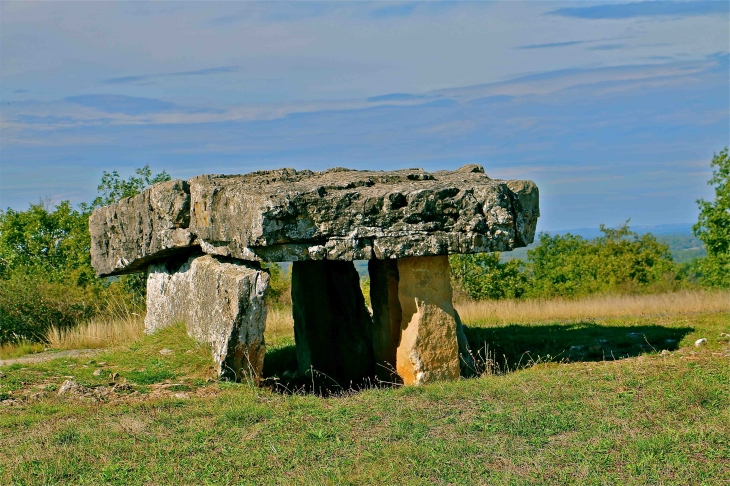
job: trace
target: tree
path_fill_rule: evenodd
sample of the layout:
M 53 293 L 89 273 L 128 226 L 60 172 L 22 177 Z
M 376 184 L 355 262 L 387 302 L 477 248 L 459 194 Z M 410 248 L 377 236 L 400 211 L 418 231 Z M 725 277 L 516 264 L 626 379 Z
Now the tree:
M 703 199 L 697 200 L 700 211 L 698 221 L 693 227 L 694 234 L 704 243 L 708 256 L 697 263 L 701 284 L 713 287 L 730 287 L 730 159 L 727 146 L 718 154 L 714 154 L 711 165 L 714 169 L 708 184 L 715 186 L 715 200 L 711 202 Z
M 122 179 L 116 170 L 110 172 L 104 171 L 100 185 L 97 188 L 99 194 L 90 205 L 82 204 L 82 209 L 87 210 L 92 210 L 102 206 L 113 204 L 126 197 L 130 197 L 140 193 L 144 189 L 156 183 L 169 181 L 172 177 L 164 171 L 153 176 L 149 165 L 146 165 L 142 168 L 135 169 L 135 174 L 139 177 L 130 176 L 126 181 Z
M 522 271 L 525 262 L 515 259 L 504 263 L 500 263 L 500 253 L 482 253 L 467 255 L 453 255 L 449 257 L 452 273 L 456 286 L 462 290 L 471 298 L 477 300 L 513 298 L 519 298 L 525 293 L 528 283 L 528 275 Z
M 88 216 L 72 208 L 69 201 L 63 201 L 51 211 L 45 203 L 31 204 L 27 211 L 16 211 L 9 208 L 5 211 L 0 210 L 0 279 L 18 270 L 27 273 L 42 274 L 52 281 L 73 279 L 74 284 L 84 286 L 94 279 L 94 272 L 90 265 L 90 237 L 88 227 Z

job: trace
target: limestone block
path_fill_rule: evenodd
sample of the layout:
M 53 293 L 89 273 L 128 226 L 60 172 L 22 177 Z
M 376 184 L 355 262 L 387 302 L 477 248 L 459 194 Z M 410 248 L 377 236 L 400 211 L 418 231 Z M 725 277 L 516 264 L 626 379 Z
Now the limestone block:
M 371 319 L 360 288 L 358 275 L 352 262 L 340 261 L 299 261 L 292 264 L 292 296 L 297 359 L 300 372 L 309 373 L 311 368 L 328 376 L 346 388 L 351 380 L 357 380 L 372 374 L 374 365 L 372 345 L 370 338 Z
M 398 260 L 399 286 L 399 300 L 402 314 L 400 342 L 396 354 L 396 368 L 405 384 L 422 384 L 439 380 L 453 380 L 458 378 L 460 373 L 457 333 L 457 324 L 452 303 L 452 291 L 450 283 L 448 256 L 408 258 Z
M 116 204 L 96 209 L 90 217 L 89 224 L 91 239 L 91 262 L 98 276 L 117 275 L 145 271 L 151 260 L 172 255 L 193 245 L 193 237 L 189 230 L 190 210 L 190 196 L 187 182 L 179 180 L 157 183 L 136 196 L 123 199 Z
M 238 262 L 227 262 L 211 255 L 199 256 L 194 255 L 185 260 L 179 261 L 169 260 L 163 263 L 150 265 L 148 271 L 147 294 L 147 315 L 145 321 L 145 332 L 152 333 L 159 329 L 181 322 L 185 323 L 189 335 L 198 341 L 210 344 L 219 375 L 230 378 L 252 377 L 256 382 L 261 375 L 265 351 L 264 333 L 266 318 L 264 294 L 269 282 L 269 274 L 256 266 Z

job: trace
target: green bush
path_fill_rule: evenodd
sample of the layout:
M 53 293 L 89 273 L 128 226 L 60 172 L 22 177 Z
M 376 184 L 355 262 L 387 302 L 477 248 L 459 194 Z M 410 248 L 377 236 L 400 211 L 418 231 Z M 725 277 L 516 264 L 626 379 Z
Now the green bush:
M 30 273 L 16 272 L 8 278 L 0 279 L 0 343 L 25 340 L 42 342 L 49 327 L 69 328 L 95 314 L 101 291 L 98 286 L 83 286 L 51 281 L 47 276 L 39 273 Z
M 530 277 L 523 271 L 524 263 L 520 260 L 514 259 L 504 263 L 500 263 L 500 253 L 483 253 L 470 255 L 453 255 L 449 258 L 456 290 L 465 294 L 475 300 L 514 298 L 522 297 L 528 289 Z
M 640 236 L 625 225 L 617 229 L 611 229 L 601 225 L 603 236 L 590 240 L 569 234 L 552 236 L 546 233 L 539 234 L 539 245 L 528 252 L 528 263 L 515 259 L 502 264 L 499 253 L 451 256 L 450 261 L 456 289 L 477 300 L 530 297 L 537 298 L 582 296 L 587 294 L 612 292 L 619 293 L 654 292 L 676 289 L 683 282 L 673 262 L 668 246 L 658 242 L 651 233 Z
M 291 271 L 286 271 L 277 263 L 263 263 L 261 267 L 269 269 L 270 279 L 269 286 L 267 290 L 266 299 L 267 305 L 273 307 L 286 307 L 291 306 Z
M 578 296 L 604 292 L 632 293 L 670 290 L 678 285 L 677 273 L 667 244 L 659 243 L 652 234 L 637 235 L 626 224 L 616 230 L 600 226 L 603 236 L 590 240 L 569 234 L 551 236 L 544 233 L 539 236 L 540 244 L 534 249 L 528 251 L 529 269 L 531 273 L 531 284 L 525 295 L 531 297 Z

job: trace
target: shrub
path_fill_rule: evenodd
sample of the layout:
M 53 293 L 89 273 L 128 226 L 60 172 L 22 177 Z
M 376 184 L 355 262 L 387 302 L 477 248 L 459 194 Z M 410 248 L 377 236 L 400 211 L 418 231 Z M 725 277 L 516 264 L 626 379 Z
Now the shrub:
M 16 272 L 9 278 L 0 280 L 0 343 L 23 340 L 39 341 L 44 339 L 45 334 L 50 327 L 68 328 L 91 316 L 98 310 L 94 303 L 99 301 L 100 287 L 82 286 L 52 281 L 41 274 Z
M 270 278 L 269 287 L 267 290 L 266 301 L 268 306 L 273 307 L 288 307 L 292 305 L 291 296 L 291 271 L 286 271 L 277 263 L 263 263 L 261 267 L 269 269 Z
M 449 258 L 456 290 L 464 293 L 475 300 L 514 298 L 519 298 L 526 292 L 529 282 L 529 277 L 523 270 L 524 262 L 514 259 L 504 263 L 500 263 L 500 253 L 483 253 L 468 255 L 453 255 Z
M 599 226 L 604 235 L 590 241 L 570 234 L 553 236 L 543 233 L 539 236 L 540 244 L 534 249 L 527 251 L 532 275 L 530 288 L 526 295 L 532 297 L 575 296 L 604 292 L 629 293 L 668 290 L 678 286 L 677 273 L 668 246 L 657 241 L 656 237 L 650 234 L 639 235 L 629 229 L 628 223 L 617 229 Z
M 673 262 L 668 246 L 658 242 L 652 234 L 638 235 L 625 224 L 616 230 L 600 226 L 604 236 L 591 240 L 569 234 L 552 236 L 546 233 L 539 234 L 539 245 L 528 252 L 528 263 L 515 259 L 504 263 L 500 262 L 500 253 L 450 256 L 455 288 L 476 300 L 529 297 L 537 298 L 581 296 L 596 293 L 642 293 L 675 290 L 682 285 L 682 278 Z

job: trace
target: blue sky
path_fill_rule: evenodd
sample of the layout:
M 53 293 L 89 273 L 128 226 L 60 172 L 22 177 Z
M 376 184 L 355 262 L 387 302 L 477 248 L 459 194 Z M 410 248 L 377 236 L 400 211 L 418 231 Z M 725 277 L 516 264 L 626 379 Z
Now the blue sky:
M 618 224 L 630 218 L 637 225 L 695 222 L 698 197 L 711 197 L 709 162 L 713 153 L 730 144 L 730 19 L 727 2 L 428 2 L 424 3 L 206 2 L 5 2 L 0 6 L 0 206 L 21 209 L 40 198 L 78 203 L 92 199 L 103 170 L 117 170 L 125 176 L 145 164 L 183 179 L 201 173 L 239 173 L 282 166 L 317 170 L 337 165 L 366 170 L 417 167 L 436 170 L 480 162 L 492 177 L 532 179 L 540 186 L 542 214 L 539 227 L 548 230 Z

